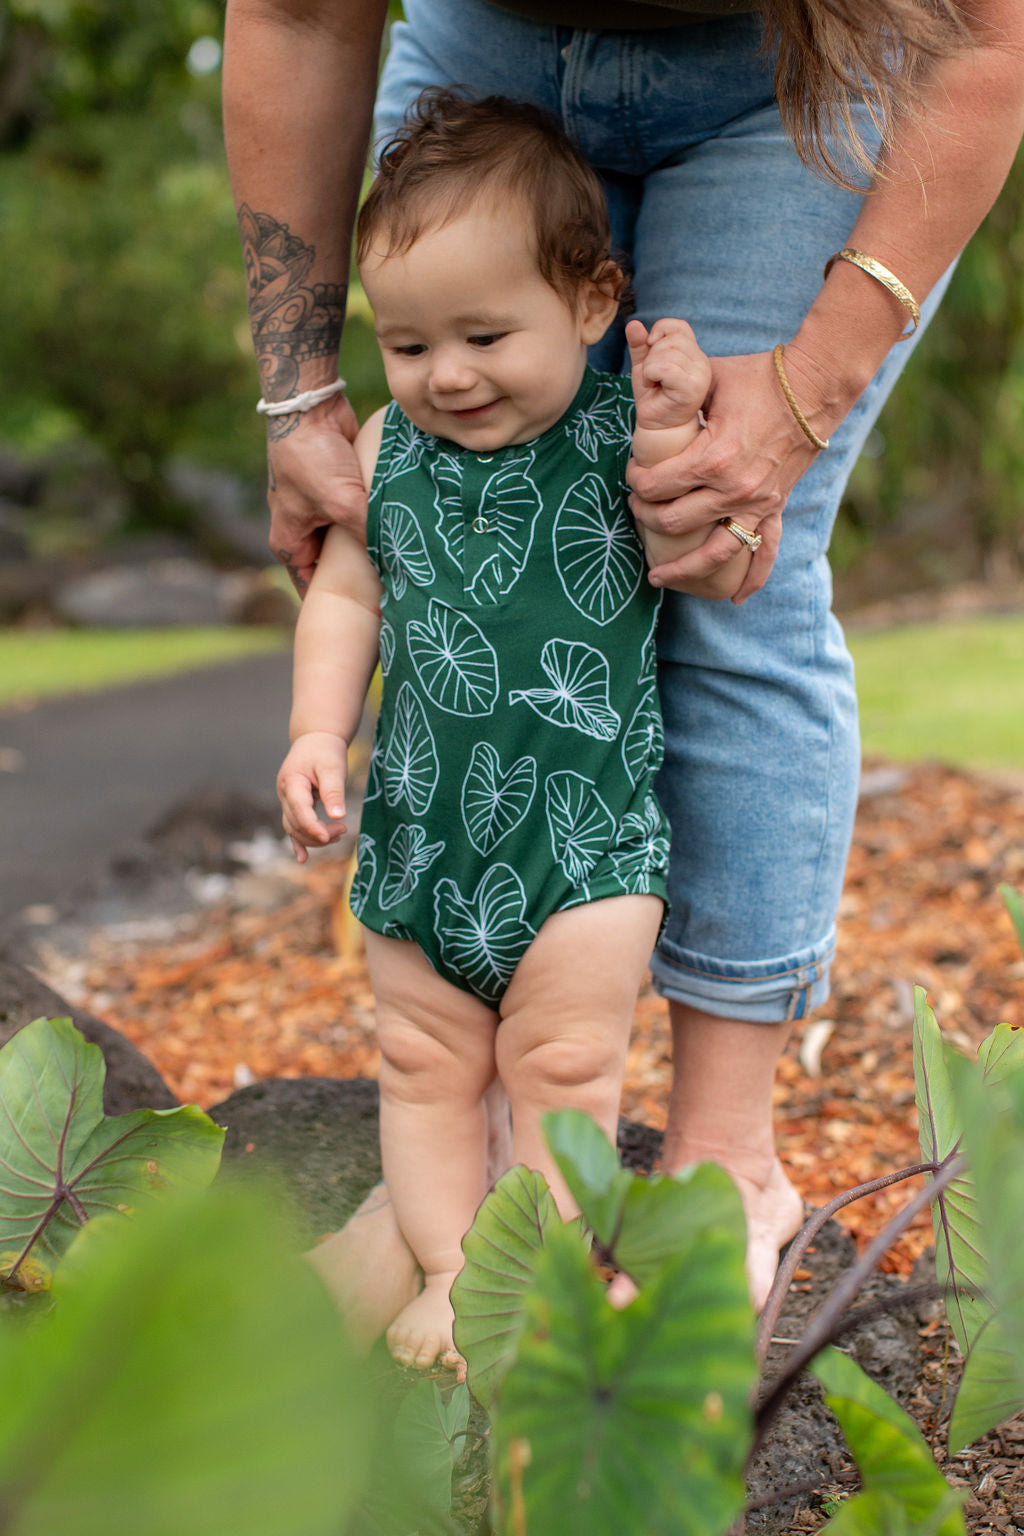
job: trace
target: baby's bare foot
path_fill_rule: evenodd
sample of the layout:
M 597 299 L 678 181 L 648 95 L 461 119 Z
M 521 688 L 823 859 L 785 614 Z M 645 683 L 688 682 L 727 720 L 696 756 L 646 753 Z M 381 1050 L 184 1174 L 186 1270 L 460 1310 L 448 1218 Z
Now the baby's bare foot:
M 426 1275 L 424 1289 L 402 1310 L 388 1329 L 386 1336 L 388 1348 L 392 1356 L 399 1364 L 424 1369 L 436 1361 L 457 1371 L 461 1381 L 465 1375 L 465 1362 L 455 1349 L 453 1337 L 454 1315 L 449 1293 L 458 1271 Z

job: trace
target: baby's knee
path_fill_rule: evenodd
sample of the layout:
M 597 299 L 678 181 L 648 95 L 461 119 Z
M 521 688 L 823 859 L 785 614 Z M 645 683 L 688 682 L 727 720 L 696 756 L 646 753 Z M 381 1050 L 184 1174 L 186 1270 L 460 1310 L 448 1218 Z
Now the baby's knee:
M 381 1051 L 380 1087 L 383 1093 L 396 1097 L 452 1096 L 481 1098 L 493 1075 L 493 1061 L 478 1060 L 475 1052 L 460 1053 L 450 1045 L 413 1022 L 392 1019 L 378 1022 L 378 1039 Z
M 501 1037 L 499 1030 L 499 1071 L 510 1097 L 555 1103 L 571 1103 L 576 1107 L 597 1112 L 610 1086 L 616 1092 L 624 1067 L 624 1052 L 613 1040 L 584 1034 L 559 1036 L 534 1043 L 521 1050 L 500 1051 Z M 589 1104 L 588 1095 L 593 1097 L 594 1105 Z

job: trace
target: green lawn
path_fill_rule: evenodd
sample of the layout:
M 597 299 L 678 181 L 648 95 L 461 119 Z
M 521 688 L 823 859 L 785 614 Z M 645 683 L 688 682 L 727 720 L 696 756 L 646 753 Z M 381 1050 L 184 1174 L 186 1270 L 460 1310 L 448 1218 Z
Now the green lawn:
M 1013 617 L 910 626 L 879 632 L 853 632 L 849 637 L 856 663 L 865 751 L 907 761 L 933 757 L 958 766 L 1024 768 L 1024 618 Z M 284 649 L 291 641 L 286 630 L 246 627 L 125 631 L 0 631 L 0 707 L 50 695 L 85 691 L 206 666 L 246 655 Z
M 44 631 L 0 630 L 0 708 L 47 696 L 93 691 L 114 685 L 170 675 L 253 654 L 284 650 L 292 638 L 286 629 L 253 626 L 135 630 Z
M 937 759 L 954 766 L 1024 769 L 1024 618 L 1018 616 L 911 626 L 876 632 L 853 632 L 848 638 L 856 663 L 864 751 L 903 760 Z

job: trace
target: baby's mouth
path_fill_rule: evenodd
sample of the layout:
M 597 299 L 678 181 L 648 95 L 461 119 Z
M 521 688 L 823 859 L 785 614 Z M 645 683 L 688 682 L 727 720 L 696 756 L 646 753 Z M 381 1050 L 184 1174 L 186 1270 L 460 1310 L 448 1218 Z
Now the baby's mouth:
M 450 409 L 450 414 L 461 420 L 471 420 L 482 416 L 499 403 L 497 399 L 478 406 L 461 409 Z

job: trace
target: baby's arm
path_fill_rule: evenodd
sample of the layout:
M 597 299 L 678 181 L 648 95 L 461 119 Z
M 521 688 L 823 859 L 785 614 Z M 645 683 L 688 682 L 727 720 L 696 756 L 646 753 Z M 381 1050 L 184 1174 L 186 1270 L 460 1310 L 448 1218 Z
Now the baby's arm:
M 631 454 L 637 463 L 646 468 L 680 454 L 701 431 L 698 414 L 711 382 L 710 362 L 697 344 L 690 326 L 680 319 L 659 319 L 648 333 L 641 321 L 631 320 L 625 330 L 631 359 L 636 421 Z M 732 597 L 742 584 L 752 556 L 739 547 L 735 556 L 709 576 L 689 582 L 682 589 L 690 594 L 721 599 Z M 686 534 L 666 535 L 637 524 L 650 566 L 668 563 L 703 543 L 709 530 L 703 528 Z
M 284 826 L 299 862 L 306 862 L 307 848 L 335 842 L 345 832 L 345 792 L 348 747 L 360 721 L 366 692 L 378 657 L 381 585 L 364 547 L 348 530 L 336 525 L 328 529 L 318 563 L 300 611 L 295 634 L 293 700 L 290 725 L 291 748 L 279 772 L 276 786 L 282 805 Z M 360 431 L 355 446 L 366 484 L 370 485 L 381 437 L 383 412 L 377 412 Z M 321 823 L 315 809 L 317 798 L 323 805 L 330 824 Z

